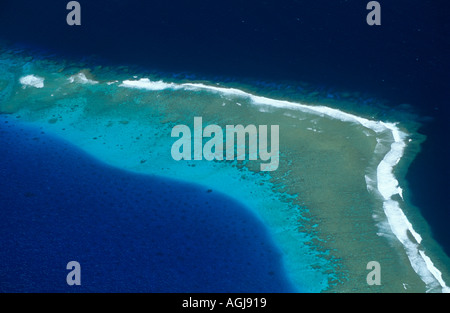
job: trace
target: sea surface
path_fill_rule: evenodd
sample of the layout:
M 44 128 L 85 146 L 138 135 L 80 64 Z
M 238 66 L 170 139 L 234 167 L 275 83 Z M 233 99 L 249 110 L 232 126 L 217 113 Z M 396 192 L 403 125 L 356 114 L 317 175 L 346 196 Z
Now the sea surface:
M 412 255 L 396 257 L 405 251 L 381 212 L 384 204 L 370 192 L 370 181 L 388 146 L 371 155 L 379 136 L 354 128 L 286 109 L 273 100 L 322 105 L 371 120 L 396 124 L 408 145 L 394 173 L 402 189 L 395 198 L 422 239 L 424 250 L 444 276 L 448 275 L 450 250 L 448 183 L 450 150 L 448 146 L 450 85 L 448 4 L 444 1 L 433 1 L 382 3 L 382 26 L 367 26 L 365 2 L 357 1 L 228 1 L 219 5 L 201 2 L 109 1 L 82 2 L 82 25 L 70 27 L 65 24 L 66 4 L 55 0 L 29 2 L 19 0 L 0 3 L 0 41 L 4 52 L 0 85 L 2 114 L 2 179 L 3 248 L 2 260 L 8 264 L 1 273 L 1 291 L 68 291 L 58 267 L 64 269 L 68 257 L 81 258 L 84 291 L 321 291 L 343 285 L 342 291 L 367 291 L 365 263 L 395 249 L 382 263 L 395 273 L 414 264 Z M 285 167 L 267 177 L 238 172 L 209 164 L 189 164 L 189 170 L 166 161 L 170 145 L 165 134 L 178 120 L 187 123 L 196 115 L 208 116 L 207 123 L 267 123 L 279 121 L 287 131 Z M 416 281 L 417 270 L 405 269 L 398 281 L 390 281 L 377 291 L 434 290 L 441 288 L 423 278 Z M 208 94 L 209 87 L 234 88 L 248 94 L 269 98 L 271 103 L 253 112 L 253 103 L 227 91 Z M 343 220 L 362 222 L 350 230 L 348 239 L 335 229 L 346 226 L 326 219 L 345 211 Z M 351 252 L 344 244 L 360 227 L 372 235 L 356 239 Z M 196 84 L 192 94 L 156 83 L 160 81 L 169 84 Z M 19 81 L 28 74 L 43 79 L 43 89 Z M 190 98 L 189 110 L 169 107 Z M 127 103 L 112 114 L 106 103 Z M 134 123 L 142 108 L 142 117 L 161 127 L 147 125 L 141 120 Z M 375 243 L 376 253 L 364 247 L 363 242 Z M 159 138 L 153 146 L 142 142 L 144 138 Z M 38 283 L 42 272 L 48 273 L 48 283 Z M 200 282 L 191 277 L 202 277 L 205 266 L 211 268 Z M 144 270 L 158 265 L 165 264 L 163 270 Z M 168 244 L 156 247 L 151 238 Z M 345 181 L 336 166 L 350 176 Z M 128 262 L 136 264 L 136 271 L 129 271 Z M 158 109 L 147 108 L 146 103 L 158 104 Z M 225 280 L 216 275 L 229 270 Z M 118 268 L 117 275 L 109 275 L 112 268 Z M 354 164 L 354 169 L 344 167 L 345 162 Z M 294 221 L 281 223 L 289 215 Z M 77 108 L 92 107 L 88 113 Z M 294 149 L 287 143 L 300 142 Z M 327 175 L 341 179 L 326 180 Z M 352 174 L 362 180 L 350 180 Z M 70 220 L 66 229 L 62 220 Z M 124 250 L 131 246 L 140 251 Z M 62 190 L 53 193 L 51 186 Z M 24 246 L 20 253 L 13 249 Z

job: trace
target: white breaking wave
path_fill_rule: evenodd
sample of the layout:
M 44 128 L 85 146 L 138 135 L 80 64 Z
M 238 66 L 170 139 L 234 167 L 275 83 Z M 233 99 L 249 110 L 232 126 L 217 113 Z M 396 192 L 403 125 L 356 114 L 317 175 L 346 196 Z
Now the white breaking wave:
M 428 292 L 440 287 L 442 292 L 450 292 L 450 288 L 446 284 L 442 278 L 442 273 L 436 268 L 431 260 L 419 246 L 423 238 L 415 230 L 400 207 L 400 203 L 392 198 L 396 195 L 402 196 L 402 190 L 392 171 L 402 157 L 406 146 L 407 134 L 403 132 L 393 123 L 388 123 L 380 121 L 375 121 L 364 118 L 335 109 L 324 106 L 313 106 L 289 101 L 273 99 L 252 94 L 239 89 L 212 86 L 199 83 L 189 83 L 179 84 L 160 81 L 151 81 L 147 78 L 142 78 L 138 80 L 125 80 L 119 87 L 135 88 L 155 91 L 164 89 L 205 90 L 219 93 L 223 95 L 242 97 L 249 99 L 255 104 L 297 110 L 321 116 L 327 116 L 341 121 L 359 124 L 383 137 L 383 139 L 377 138 L 378 143 L 374 151 L 384 150 L 383 144 L 391 142 L 390 148 L 382 160 L 377 166 L 376 179 L 371 179 L 366 175 L 367 190 L 379 193 L 383 198 L 383 208 L 392 232 L 402 244 L 409 259 L 412 267 L 426 285 Z M 411 240 L 408 233 L 415 239 Z M 385 139 L 386 135 L 392 138 Z
M 26 75 L 28 76 L 21 77 L 20 80 L 19 80 L 22 85 L 22 88 L 26 88 L 28 86 L 38 88 L 43 88 L 44 86 L 44 78 L 33 75 Z
M 89 84 L 97 84 L 98 82 L 87 78 L 85 74 L 81 72 L 80 73 L 73 75 L 68 78 L 69 82 L 72 83 Z
M 170 83 L 165 83 L 161 81 L 154 82 L 149 80 L 148 78 L 143 78 L 139 80 L 128 80 L 122 81 L 124 82 L 118 86 L 123 87 L 142 89 L 151 90 L 153 91 L 167 89 L 178 89 L 176 84 Z

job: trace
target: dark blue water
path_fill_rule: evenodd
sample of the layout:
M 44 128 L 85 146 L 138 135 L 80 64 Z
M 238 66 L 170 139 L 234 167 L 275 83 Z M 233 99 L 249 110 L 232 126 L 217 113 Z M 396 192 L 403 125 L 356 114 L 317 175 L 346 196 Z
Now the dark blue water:
M 115 169 L 100 163 L 68 143 L 42 133 L 39 129 L 24 127 L 2 117 L 0 121 L 0 260 L 0 292 L 220 292 L 293 292 L 281 264 L 280 254 L 258 219 L 240 204 L 225 196 L 210 190 L 165 179 L 135 174 Z M 66 285 L 67 263 L 74 260 L 81 264 L 81 286 Z
M 450 218 L 448 195 L 450 191 L 448 180 L 450 169 L 449 129 L 450 108 L 450 43 L 449 2 L 444 0 L 411 1 L 407 0 L 381 1 L 382 25 L 370 27 L 366 24 L 366 1 L 354 0 L 278 1 L 243 1 L 233 0 L 217 2 L 209 1 L 142 1 L 138 0 L 116 1 L 106 0 L 80 1 L 82 8 L 82 24 L 79 28 L 66 26 L 66 1 L 48 0 L 33 1 L 21 0 L 3 0 L 0 4 L 0 38 L 56 52 L 62 57 L 68 56 L 79 58 L 90 55 L 100 56 L 109 62 L 120 64 L 133 64 L 156 70 L 177 72 L 184 71 L 212 77 L 216 75 L 260 79 L 270 81 L 285 80 L 306 81 L 311 83 L 367 93 L 382 99 L 388 99 L 395 111 L 398 104 L 409 103 L 420 116 L 431 117 L 421 130 L 428 138 L 421 153 L 411 166 L 408 176 L 415 204 L 420 208 L 432 227 L 433 234 L 450 256 L 450 233 L 447 225 Z

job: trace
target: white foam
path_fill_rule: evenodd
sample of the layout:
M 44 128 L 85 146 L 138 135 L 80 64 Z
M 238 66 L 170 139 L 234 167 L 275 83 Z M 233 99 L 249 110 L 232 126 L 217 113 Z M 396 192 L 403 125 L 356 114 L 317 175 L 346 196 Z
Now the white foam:
M 22 88 L 30 87 L 39 88 L 43 88 L 44 86 L 44 78 L 33 75 L 26 75 L 28 76 L 21 77 L 20 80 L 19 80 L 22 85 Z
M 166 83 L 162 81 L 151 81 L 147 78 L 142 78 L 138 80 L 126 80 L 122 82 L 123 83 L 119 85 L 119 87 L 123 87 L 141 89 L 156 91 L 157 90 L 172 89 L 176 89 L 181 88 L 175 84 L 171 83 Z
M 419 249 L 419 245 L 422 241 L 422 237 L 416 232 L 404 213 L 401 209 L 398 201 L 391 198 L 398 194 L 402 199 L 402 190 L 393 173 L 394 168 L 402 158 L 406 144 L 407 134 L 401 131 L 395 124 L 371 120 L 364 118 L 335 109 L 323 106 L 314 106 L 293 102 L 257 96 L 239 89 L 211 86 L 200 83 L 187 83 L 183 84 L 167 83 L 161 81 L 153 82 L 145 78 L 137 81 L 126 80 L 119 86 L 124 87 L 151 90 L 175 89 L 196 90 L 205 90 L 233 97 L 244 97 L 249 99 L 256 105 L 264 105 L 281 108 L 300 110 L 304 112 L 358 124 L 378 134 L 377 143 L 374 153 L 378 153 L 386 149 L 386 153 L 376 169 L 376 180 L 365 176 L 368 191 L 376 191 L 383 197 L 383 208 L 391 231 L 402 244 L 409 259 L 412 267 L 426 285 L 428 290 L 433 290 L 440 286 L 441 292 L 449 292 L 450 289 L 443 280 L 441 273 L 434 265 L 430 258 L 423 251 Z M 388 151 L 385 145 L 390 143 L 390 148 Z M 408 233 L 413 236 L 414 241 L 409 238 Z M 390 138 L 386 138 L 388 134 Z
M 98 82 L 87 78 L 85 74 L 81 72 L 80 73 L 73 75 L 68 78 L 69 82 L 72 83 L 89 84 L 97 84 Z
M 442 288 L 442 291 L 446 293 L 450 293 L 450 288 L 446 286 L 446 285 L 442 278 L 442 274 L 434 265 L 430 258 L 421 250 L 419 250 L 419 252 L 425 262 L 427 267 L 430 272 L 439 283 Z

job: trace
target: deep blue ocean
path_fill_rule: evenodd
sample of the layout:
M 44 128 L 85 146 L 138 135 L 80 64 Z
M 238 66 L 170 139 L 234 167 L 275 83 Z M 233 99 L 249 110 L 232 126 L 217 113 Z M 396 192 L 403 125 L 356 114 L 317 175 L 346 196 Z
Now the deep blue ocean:
M 157 177 L 136 174 L 112 168 L 94 159 L 69 143 L 45 134 L 38 128 L 32 128 L 0 118 L 0 188 L 1 192 L 0 233 L 2 263 L 0 291 L 17 292 L 247 292 L 295 292 L 281 263 L 281 254 L 275 246 L 262 223 L 245 207 L 230 198 L 209 189 Z M 66 266 L 69 261 L 78 261 L 81 266 L 81 286 L 68 287 Z
M 387 100 L 393 111 L 400 104 L 409 103 L 425 124 L 420 131 L 427 136 L 423 149 L 411 166 L 407 177 L 413 200 L 431 226 L 435 238 L 450 256 L 449 161 L 450 39 L 449 1 L 430 0 L 416 1 L 381 1 L 382 25 L 369 27 L 366 23 L 366 1 L 355 0 L 277 1 L 114 1 L 110 0 L 82 1 L 82 27 L 69 27 L 66 23 L 66 2 L 54 0 L 3 0 L 0 4 L 0 38 L 27 47 L 79 60 L 92 55 L 102 59 L 107 64 L 131 64 L 150 70 L 189 74 L 193 77 L 247 79 L 270 81 L 306 81 L 321 88 L 350 90 Z M 143 177 L 110 169 L 57 140 L 25 130 L 15 140 L 27 141 L 26 146 L 11 145 L 10 130 L 2 125 L 0 164 L 2 177 L 11 177 L 12 181 L 1 181 L 2 200 L 15 205 L 2 205 L 1 214 L 10 216 L 0 221 L 3 236 L 9 220 L 23 220 L 15 233 L 21 244 L 27 245 L 26 237 L 36 234 L 26 248 L 36 261 L 11 253 L 10 267 L 15 262 L 35 275 L 34 280 L 53 280 L 67 250 L 86 265 L 91 262 L 97 266 L 95 273 L 85 275 L 95 277 L 95 286 L 108 287 L 113 280 L 123 280 L 139 272 L 143 276 L 128 288 L 150 287 L 145 281 L 157 281 L 161 290 L 203 290 L 188 278 L 200 271 L 213 290 L 275 290 L 290 290 L 281 272 L 276 248 L 267 249 L 267 236 L 263 229 L 247 211 L 236 209 L 237 204 L 191 186 L 178 185 L 173 182 L 155 183 L 154 178 Z M 162 222 L 165 218 L 186 219 L 175 224 L 194 230 L 190 238 L 178 238 L 182 231 Z M 230 281 L 215 285 L 213 273 L 228 272 Z M 67 241 L 59 240 L 60 246 L 50 247 L 43 244 L 44 239 L 67 236 Z M 161 263 L 172 264 L 170 272 L 157 274 L 151 269 Z M 83 237 L 92 241 L 90 256 L 83 259 Z M 244 274 L 249 276 L 248 286 L 236 285 L 233 278 Z M 54 189 L 50 197 L 41 197 L 39 190 L 45 184 Z M 215 263 L 224 271 L 207 270 L 208 258 L 216 258 Z M 136 255 L 133 250 L 158 250 L 162 255 Z M 253 254 L 264 254 L 263 260 L 249 266 Z M 167 237 L 167 246 L 151 239 Z M 6 247 L 13 250 L 17 246 L 12 237 Z M 47 212 L 45 217 L 31 208 L 40 208 Z M 241 238 L 227 238 L 228 233 L 240 234 Z M 111 274 L 113 268 L 122 270 L 119 275 Z M 215 206 L 220 207 L 220 214 L 213 212 Z M 83 288 L 93 287 L 86 280 Z M 88 213 L 97 218 L 84 219 Z M 207 246 L 212 252 L 199 251 Z M 244 246 L 252 247 L 251 251 L 243 251 Z M 172 258 L 175 252 L 182 260 Z M 168 286 L 165 281 L 178 282 Z M 193 271 L 185 271 L 187 264 Z

